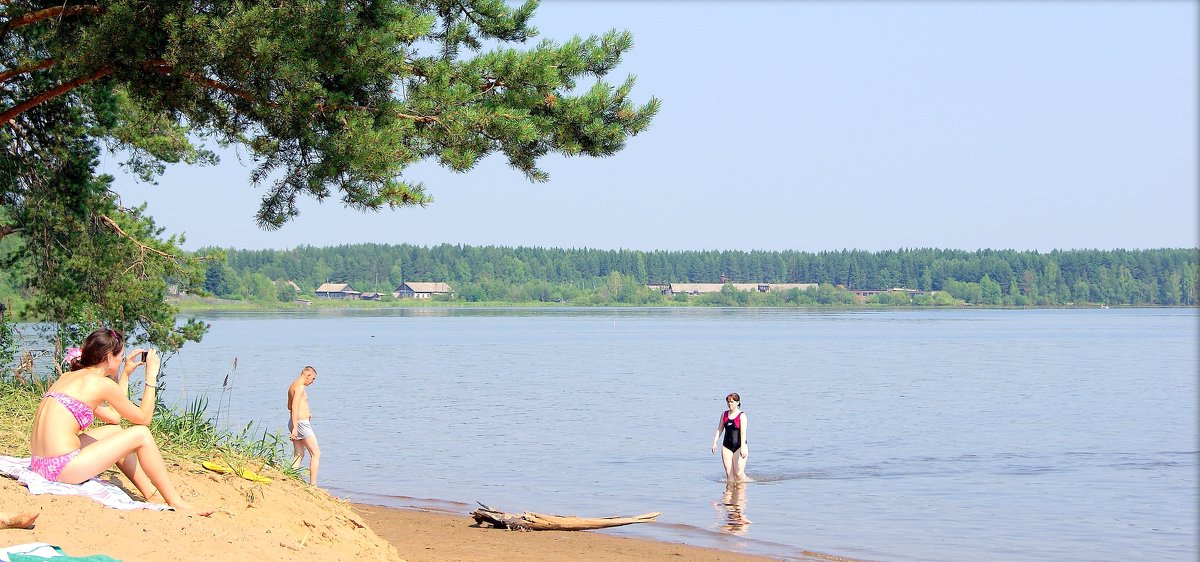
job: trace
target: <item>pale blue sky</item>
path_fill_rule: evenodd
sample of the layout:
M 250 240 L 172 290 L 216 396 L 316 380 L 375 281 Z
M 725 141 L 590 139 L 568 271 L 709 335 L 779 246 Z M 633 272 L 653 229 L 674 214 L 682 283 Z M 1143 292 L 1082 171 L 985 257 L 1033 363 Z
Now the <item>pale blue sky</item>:
M 546 159 L 551 182 L 532 185 L 495 155 L 467 174 L 451 174 L 429 164 L 411 168 L 405 176 L 424 182 L 435 203 L 428 207 L 365 214 L 345 208 L 335 199 L 304 202 L 301 216 L 278 231 L 260 231 L 252 221 L 262 192 L 248 185 L 249 168 L 228 152 L 218 168 L 174 167 L 153 187 L 119 176 L 117 188 L 126 206 L 148 201 L 150 214 L 170 233 L 187 233 L 187 247 L 285 248 L 376 242 L 656 250 L 880 250 L 918 247 L 1027 250 L 1192 247 L 1200 244 L 1197 163 L 1197 1 L 1097 2 L 732 2 L 673 0 L 633 2 L 545 0 L 534 20 L 543 37 L 557 40 L 619 28 L 633 31 L 636 45 L 610 83 L 636 73 L 635 100 L 658 96 L 664 104 L 654 124 L 616 156 L 604 159 Z

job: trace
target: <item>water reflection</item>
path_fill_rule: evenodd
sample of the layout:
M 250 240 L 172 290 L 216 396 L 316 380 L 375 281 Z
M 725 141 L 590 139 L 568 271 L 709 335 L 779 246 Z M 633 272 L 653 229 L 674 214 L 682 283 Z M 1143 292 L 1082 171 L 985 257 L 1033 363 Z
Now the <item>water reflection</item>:
M 720 505 L 715 501 L 713 506 L 724 512 L 725 520 L 719 529 L 727 533 L 740 536 L 746 533 L 751 521 L 745 517 L 746 491 L 747 483 L 727 483 Z

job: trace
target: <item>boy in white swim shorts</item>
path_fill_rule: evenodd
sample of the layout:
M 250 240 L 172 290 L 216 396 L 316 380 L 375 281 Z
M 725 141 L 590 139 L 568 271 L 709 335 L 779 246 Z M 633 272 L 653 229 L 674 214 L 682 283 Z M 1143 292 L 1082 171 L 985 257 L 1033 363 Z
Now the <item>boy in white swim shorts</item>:
M 315 369 L 311 366 L 305 366 L 297 378 L 290 385 L 288 391 L 288 407 L 290 414 L 288 426 L 294 450 L 293 468 L 300 468 L 306 450 L 310 456 L 309 469 L 309 481 L 311 485 L 316 485 L 320 458 L 320 451 L 316 436 L 311 424 L 311 411 L 308 400 L 307 387 L 315 381 L 317 374 Z

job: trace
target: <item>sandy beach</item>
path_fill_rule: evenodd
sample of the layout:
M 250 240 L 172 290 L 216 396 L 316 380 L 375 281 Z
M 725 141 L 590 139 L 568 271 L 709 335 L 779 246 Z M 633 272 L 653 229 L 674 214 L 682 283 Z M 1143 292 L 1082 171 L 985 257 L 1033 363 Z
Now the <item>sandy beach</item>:
M 172 560 L 209 562 L 213 560 L 328 561 L 439 561 L 495 559 L 540 561 L 561 560 L 621 560 L 760 561 L 772 559 L 672 543 L 613 536 L 595 532 L 521 532 L 478 526 L 468 514 L 449 514 L 354 504 L 267 469 L 263 474 L 274 479 L 269 483 L 257 483 L 228 474 L 219 474 L 203 469 L 197 461 L 172 464 L 171 475 L 188 501 L 217 508 L 211 517 L 186 516 L 172 512 L 114 510 L 85 497 L 30 494 L 26 488 L 11 478 L 0 478 L 0 512 L 33 512 L 41 514 L 33 529 L 0 529 L 0 548 L 39 541 L 59 546 L 70 556 L 102 554 L 124 561 Z M 101 477 L 123 487 L 134 499 L 141 499 L 119 473 L 110 470 Z M 836 559 L 814 553 L 813 559 Z

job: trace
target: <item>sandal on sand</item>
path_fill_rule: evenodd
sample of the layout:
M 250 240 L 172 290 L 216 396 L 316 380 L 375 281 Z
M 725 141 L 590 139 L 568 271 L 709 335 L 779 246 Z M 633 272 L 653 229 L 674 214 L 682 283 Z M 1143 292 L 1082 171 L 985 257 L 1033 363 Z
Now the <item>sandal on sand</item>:
M 216 472 L 224 474 L 233 473 L 232 469 L 225 465 L 214 461 L 203 461 L 202 466 L 206 469 Z
M 241 478 L 256 482 L 265 483 L 270 483 L 273 479 L 261 475 L 248 469 L 242 469 L 239 474 Z
M 242 478 L 256 482 L 265 483 L 269 483 L 273 480 L 248 469 L 243 469 L 237 471 L 223 464 L 213 461 L 205 461 L 201 463 L 205 469 L 224 474 L 236 474 Z

